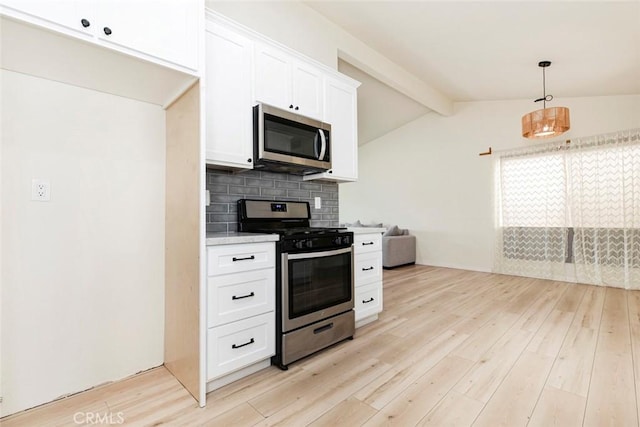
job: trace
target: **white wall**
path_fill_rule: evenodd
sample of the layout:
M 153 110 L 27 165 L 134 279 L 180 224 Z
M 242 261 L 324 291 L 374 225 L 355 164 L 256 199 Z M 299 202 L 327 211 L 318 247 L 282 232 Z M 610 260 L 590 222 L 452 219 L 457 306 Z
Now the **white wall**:
M 1 164 L 1 184 L 2 342 L 3 416 L 27 408 L 153 367 L 163 364 L 164 276 L 164 183 L 165 161 L 164 111 L 158 106 L 2 70 Z M 51 184 L 51 202 L 30 201 L 31 178 L 49 179 Z
M 521 137 L 520 116 L 538 107 L 530 100 L 514 101 L 471 102 L 454 104 L 454 115 L 446 117 L 430 113 L 390 133 L 359 148 L 359 182 L 340 185 L 340 222 L 350 222 L 356 220 L 397 224 L 402 228 L 409 228 L 417 237 L 417 263 L 421 264 L 452 267 L 491 272 L 493 263 L 494 226 L 493 181 L 493 156 L 477 156 L 490 146 L 495 150 L 525 146 L 533 143 Z M 640 95 L 603 97 L 554 99 L 553 106 L 569 106 L 571 113 L 571 130 L 557 139 L 561 140 L 640 127 Z

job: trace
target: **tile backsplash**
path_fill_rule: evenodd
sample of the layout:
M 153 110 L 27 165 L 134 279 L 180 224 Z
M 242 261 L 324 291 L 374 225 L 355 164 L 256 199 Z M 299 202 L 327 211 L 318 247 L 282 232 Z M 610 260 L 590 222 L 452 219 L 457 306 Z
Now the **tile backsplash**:
M 303 181 L 301 176 L 282 173 L 250 170 L 242 172 L 233 172 L 211 168 L 207 168 L 207 181 L 206 186 L 210 193 L 211 203 L 206 209 L 206 232 L 216 232 L 237 231 L 237 199 L 252 199 L 299 201 L 306 201 L 310 203 L 311 211 L 311 226 L 322 227 L 333 227 L 338 226 L 339 218 L 338 195 L 338 185 L 332 182 L 319 180 L 309 181 Z M 321 197 L 322 208 L 314 209 L 314 197 Z

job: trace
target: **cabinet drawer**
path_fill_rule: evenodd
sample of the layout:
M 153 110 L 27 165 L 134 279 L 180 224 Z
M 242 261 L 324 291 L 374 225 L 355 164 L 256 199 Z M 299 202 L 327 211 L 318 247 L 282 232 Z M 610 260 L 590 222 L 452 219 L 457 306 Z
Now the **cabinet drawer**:
M 373 233 L 371 234 L 356 234 L 354 238 L 355 254 L 378 251 L 381 251 L 381 233 Z
M 358 287 L 370 283 L 380 281 L 382 280 L 382 257 L 381 252 L 373 252 L 369 253 L 359 254 L 355 256 L 355 286 Z
M 382 297 L 382 282 L 376 283 L 356 288 L 355 293 L 356 298 L 355 301 L 355 318 L 356 322 L 367 317 L 378 313 L 382 311 L 383 304 Z
M 252 271 L 208 278 L 208 302 L 207 306 L 208 316 L 208 327 L 218 326 L 275 310 L 275 267 Z
M 208 329 L 207 341 L 207 381 L 212 380 L 275 355 L 275 316 L 274 311 L 264 314 L 225 325 Z
M 213 276 L 248 271 L 266 268 L 275 267 L 275 245 L 271 242 L 265 243 L 246 244 L 211 246 L 207 248 L 207 276 Z

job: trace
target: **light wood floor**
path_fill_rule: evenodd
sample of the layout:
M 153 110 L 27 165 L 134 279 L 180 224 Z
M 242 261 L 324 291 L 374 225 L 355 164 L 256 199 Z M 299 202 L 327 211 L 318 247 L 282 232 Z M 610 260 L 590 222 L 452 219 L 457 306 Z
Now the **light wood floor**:
M 75 413 L 112 414 L 112 421 L 125 420 L 124 425 L 199 425 L 222 426 L 284 425 L 295 426 L 372 426 L 386 424 L 414 426 L 637 426 L 640 390 L 640 292 L 433 267 L 415 266 L 385 272 L 384 311 L 378 321 L 357 330 L 357 337 L 295 364 L 286 372 L 272 367 L 209 394 L 207 408 L 201 409 L 165 368 L 157 368 L 123 381 L 85 392 L 5 419 L 2 426 L 74 425 Z

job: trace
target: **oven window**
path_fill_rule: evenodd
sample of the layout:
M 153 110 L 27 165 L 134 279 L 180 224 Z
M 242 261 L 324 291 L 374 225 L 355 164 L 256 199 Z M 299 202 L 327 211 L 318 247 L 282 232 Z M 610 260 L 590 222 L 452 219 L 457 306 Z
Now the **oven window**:
M 351 252 L 337 255 L 315 258 L 289 260 L 289 318 L 295 318 L 345 302 L 351 301 L 352 295 Z
M 265 150 L 283 154 L 312 159 L 318 159 L 318 129 L 304 124 L 294 123 L 285 119 L 265 114 L 264 119 L 264 123 L 265 139 L 264 137 Z

